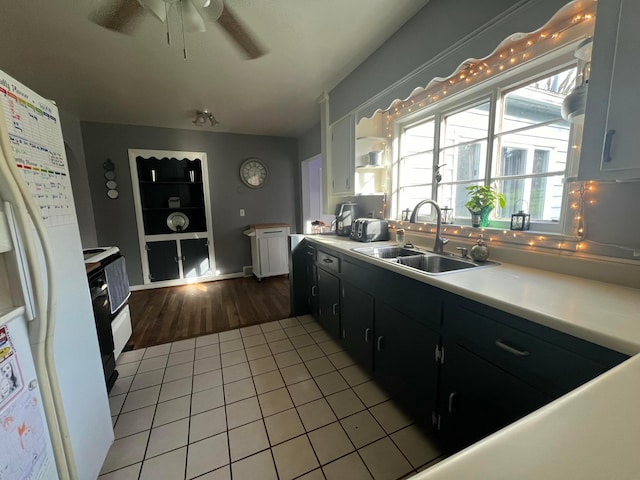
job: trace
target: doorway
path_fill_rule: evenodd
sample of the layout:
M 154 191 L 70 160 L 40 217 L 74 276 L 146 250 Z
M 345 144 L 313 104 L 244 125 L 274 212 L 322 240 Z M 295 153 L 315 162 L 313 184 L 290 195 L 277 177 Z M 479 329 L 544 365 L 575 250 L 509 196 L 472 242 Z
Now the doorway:
M 317 220 L 323 221 L 329 226 L 334 219 L 334 215 L 325 215 L 322 210 L 323 200 L 323 189 L 322 180 L 323 176 L 322 163 L 322 155 L 317 155 L 302 162 L 301 170 L 302 218 L 302 223 L 303 233 L 311 233 L 311 222 Z

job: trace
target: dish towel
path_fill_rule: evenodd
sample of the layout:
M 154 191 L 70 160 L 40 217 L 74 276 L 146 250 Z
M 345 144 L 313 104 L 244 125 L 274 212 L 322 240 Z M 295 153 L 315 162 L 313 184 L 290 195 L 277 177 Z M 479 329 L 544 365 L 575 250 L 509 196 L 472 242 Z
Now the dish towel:
M 123 306 L 129 298 L 130 294 L 128 279 L 126 269 L 125 256 L 121 256 L 105 266 L 104 271 L 108 287 L 108 291 L 111 313 L 113 314 Z

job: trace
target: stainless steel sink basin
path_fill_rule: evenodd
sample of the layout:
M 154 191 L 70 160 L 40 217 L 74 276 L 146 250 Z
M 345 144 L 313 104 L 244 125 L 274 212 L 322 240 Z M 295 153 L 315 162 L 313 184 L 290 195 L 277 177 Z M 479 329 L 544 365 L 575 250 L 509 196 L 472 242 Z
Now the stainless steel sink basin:
M 353 251 L 377 258 L 388 259 L 394 259 L 401 257 L 421 255 L 424 252 L 407 248 L 396 246 L 388 246 L 376 247 L 373 246 L 369 247 L 352 248 Z
M 396 246 L 388 246 L 376 247 L 372 246 L 368 247 L 355 248 L 351 249 L 356 252 L 402 265 L 409 268 L 415 269 L 430 275 L 434 275 L 463 270 L 480 268 L 497 264 L 494 262 L 475 263 L 470 260 L 407 248 Z
M 430 255 L 422 254 L 422 255 L 407 257 L 401 257 L 397 259 L 397 263 L 429 273 L 434 274 L 458 270 L 473 268 L 477 268 L 479 266 L 472 262 L 445 256 L 437 255 Z

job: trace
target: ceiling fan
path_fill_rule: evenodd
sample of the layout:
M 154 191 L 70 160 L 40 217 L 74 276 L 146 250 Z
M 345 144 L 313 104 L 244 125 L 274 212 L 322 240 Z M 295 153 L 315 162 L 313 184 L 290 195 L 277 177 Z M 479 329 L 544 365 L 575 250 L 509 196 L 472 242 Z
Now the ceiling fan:
M 162 22 L 166 21 L 169 10 L 175 6 L 180 16 L 183 32 L 206 32 L 206 21 L 217 22 L 250 59 L 258 58 L 266 53 L 264 49 L 232 10 L 221 0 L 103 0 L 101 6 L 90 14 L 91 21 L 103 27 L 123 33 L 132 33 L 138 25 L 143 16 L 150 13 Z M 167 27 L 168 42 L 170 41 L 168 26 Z

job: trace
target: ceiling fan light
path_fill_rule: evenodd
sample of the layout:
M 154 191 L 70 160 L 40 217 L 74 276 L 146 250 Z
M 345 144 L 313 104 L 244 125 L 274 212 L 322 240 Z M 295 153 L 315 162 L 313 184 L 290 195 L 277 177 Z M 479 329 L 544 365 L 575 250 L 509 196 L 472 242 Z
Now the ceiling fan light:
M 181 0 L 180 5 L 184 30 L 191 33 L 200 32 L 205 32 L 206 30 L 204 19 L 191 0 Z
M 206 0 L 203 6 L 203 13 L 210 22 L 215 22 L 219 19 L 222 14 L 224 7 L 223 0 Z
M 195 125 L 199 127 L 203 127 L 209 121 L 211 128 L 219 124 L 219 123 L 212 113 L 207 110 L 201 111 L 196 111 L 194 120 L 191 122 Z
M 151 12 L 163 23 L 166 19 L 166 4 L 164 0 L 137 0 L 143 7 Z

